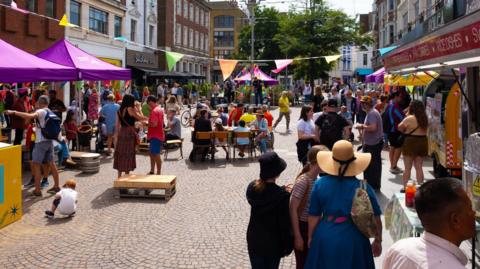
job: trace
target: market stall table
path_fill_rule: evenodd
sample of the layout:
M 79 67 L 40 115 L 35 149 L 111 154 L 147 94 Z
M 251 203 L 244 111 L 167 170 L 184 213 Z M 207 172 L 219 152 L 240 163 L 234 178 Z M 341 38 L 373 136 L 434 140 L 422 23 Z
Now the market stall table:
M 419 237 L 424 230 L 420 220 L 415 210 L 415 209 L 407 207 L 405 204 L 405 193 L 395 193 L 390 202 L 385 210 L 385 225 L 386 229 L 388 229 L 393 240 L 395 242 L 401 239 L 411 237 Z M 472 268 L 475 268 L 475 239 L 472 239 Z M 475 227 L 477 234 L 480 230 L 480 224 L 476 222 Z

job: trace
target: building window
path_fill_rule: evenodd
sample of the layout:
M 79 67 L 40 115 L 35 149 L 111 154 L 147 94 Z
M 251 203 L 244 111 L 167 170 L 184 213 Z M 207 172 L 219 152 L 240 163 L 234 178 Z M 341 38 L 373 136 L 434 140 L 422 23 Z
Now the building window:
M 182 43 L 184 47 L 188 46 L 188 28 L 185 26 L 183 26 L 183 43 Z
M 226 59 L 230 58 L 232 54 L 232 50 L 225 50 L 221 49 L 219 50 L 214 50 L 214 56 L 215 58 L 222 59 L 226 58 Z
M 33 12 L 37 12 L 38 5 L 37 0 L 26 0 L 26 10 Z
M 363 54 L 363 65 L 366 66 L 368 65 L 368 54 Z
M 71 0 L 70 3 L 70 23 L 80 26 L 80 20 L 81 4 L 78 2 Z
M 204 51 L 204 34 L 202 33 L 200 33 L 200 39 L 199 37 L 200 47 L 200 51 Z
M 175 71 L 180 72 L 181 72 L 180 67 L 181 69 L 181 63 L 179 62 L 177 62 L 175 66 Z
M 177 0 L 176 3 L 176 14 L 180 16 L 182 15 L 182 0 Z
M 201 63 L 199 66 L 200 72 L 199 70 L 201 76 L 202 75 L 204 74 L 203 70 L 203 66 Z
M 214 47 L 233 47 L 234 45 L 234 32 L 232 31 L 215 31 L 214 34 Z
M 48 16 L 54 18 L 56 17 L 56 1 L 54 0 L 46 0 L 45 7 L 45 12 L 46 16 Z
M 195 74 L 199 74 L 199 68 L 198 64 L 195 64 Z
M 205 39 L 205 51 L 209 52 L 207 51 L 209 51 L 209 47 L 210 45 L 208 37 L 206 38 Z
M 116 16 L 114 18 L 114 33 L 115 37 L 123 36 L 122 35 L 122 17 Z
M 182 28 L 181 24 L 177 23 L 176 22 L 175 35 L 175 44 L 180 45 L 182 42 Z
M 107 34 L 108 34 L 108 13 L 104 11 L 99 10 L 93 7 L 89 7 L 89 29 L 100 33 Z
M 419 1 L 416 1 L 414 4 L 414 8 L 415 20 L 417 20 L 420 12 Z
M 389 28 L 389 44 L 393 44 L 395 41 L 395 36 L 394 25 L 390 25 Z
M 183 70 L 181 70 L 185 73 L 189 72 L 188 71 L 188 67 L 186 62 L 183 62 Z
M 199 8 L 197 7 L 195 7 L 195 23 L 199 24 L 200 19 L 199 18 Z
M 154 27 L 153 25 L 149 25 L 149 45 L 152 46 L 153 44 L 154 31 Z
M 234 17 L 232 16 L 227 16 L 221 15 L 223 16 L 216 16 L 214 19 L 214 27 L 217 28 L 233 28 L 234 26 Z
M 193 63 L 190 63 L 188 64 L 189 68 L 189 72 L 193 73 L 194 71 L 193 67 Z
M 431 16 L 432 14 L 432 0 L 427 0 L 426 5 L 427 6 L 426 9 L 427 18 Z
M 189 1 L 185 0 L 183 2 L 183 17 L 188 18 L 188 2 Z
M 189 47 L 193 48 L 194 44 L 194 34 L 193 29 L 189 29 Z
M 130 40 L 133 42 L 137 41 L 136 40 L 136 35 L 137 21 L 136 21 L 132 19 L 131 21 Z
M 199 40 L 199 32 L 197 31 L 195 31 L 195 48 L 198 49 L 199 49 L 200 45 Z
M 203 26 L 204 24 L 204 13 L 203 9 L 200 9 L 199 14 L 199 24 Z
M 388 10 L 391 11 L 395 9 L 395 0 L 388 0 Z
M 190 3 L 189 6 L 189 17 L 190 21 L 194 21 L 194 7 L 192 3 Z
M 209 28 L 209 16 L 210 16 L 208 12 L 205 12 L 205 25 L 203 25 L 207 28 Z
M 405 34 L 407 32 L 408 24 L 408 12 L 407 12 L 402 16 L 403 24 L 403 30 Z

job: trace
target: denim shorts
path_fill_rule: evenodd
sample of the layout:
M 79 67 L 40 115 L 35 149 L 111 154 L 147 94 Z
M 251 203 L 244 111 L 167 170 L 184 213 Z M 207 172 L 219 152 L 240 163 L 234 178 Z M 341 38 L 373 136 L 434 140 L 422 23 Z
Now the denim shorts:
M 53 161 L 53 155 L 54 151 L 53 142 L 50 140 L 46 141 L 44 141 L 36 143 L 33 149 L 32 156 L 32 162 L 38 164 L 49 163 Z
M 159 139 L 155 138 L 151 138 L 149 142 L 149 149 L 151 154 L 156 155 L 160 154 L 162 145 L 164 143 Z

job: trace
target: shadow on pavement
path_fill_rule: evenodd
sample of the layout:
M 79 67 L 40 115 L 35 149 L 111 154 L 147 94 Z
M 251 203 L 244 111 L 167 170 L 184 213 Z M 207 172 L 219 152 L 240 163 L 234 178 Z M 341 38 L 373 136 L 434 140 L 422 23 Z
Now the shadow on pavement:
M 123 198 L 114 196 L 116 191 L 114 188 L 109 188 L 104 190 L 101 194 L 95 197 L 91 202 L 92 208 L 95 209 L 100 209 L 108 207 L 116 204 L 123 203 L 140 203 L 147 204 L 145 203 L 165 204 L 167 200 L 155 198 Z
M 71 221 L 75 217 L 63 216 L 57 216 L 52 219 L 47 219 L 46 226 L 57 225 L 63 224 Z

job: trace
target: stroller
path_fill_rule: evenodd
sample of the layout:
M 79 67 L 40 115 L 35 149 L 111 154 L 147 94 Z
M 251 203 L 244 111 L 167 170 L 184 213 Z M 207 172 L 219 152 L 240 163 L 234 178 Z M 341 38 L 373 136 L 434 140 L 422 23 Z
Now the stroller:
M 82 151 L 88 151 L 88 153 L 91 149 L 91 141 L 93 134 L 93 128 L 91 123 L 90 120 L 85 120 L 84 123 L 83 121 L 78 129 L 77 137 L 78 135 L 79 150 Z
M 98 153 L 103 153 L 106 146 L 107 138 L 107 129 L 104 117 L 100 116 L 97 125 L 97 129 L 95 133 L 96 140 L 95 147 L 95 152 Z

